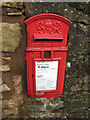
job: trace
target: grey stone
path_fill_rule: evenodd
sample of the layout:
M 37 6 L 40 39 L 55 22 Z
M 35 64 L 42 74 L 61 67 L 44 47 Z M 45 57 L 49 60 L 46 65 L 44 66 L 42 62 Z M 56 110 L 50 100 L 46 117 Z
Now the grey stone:
M 71 66 L 71 62 L 67 62 L 66 65 L 66 67 L 70 68 Z
M 5 84 L 1 84 L 0 87 L 0 92 L 3 92 L 10 91 L 10 88 Z
M 88 24 L 86 25 L 90 25 L 90 19 L 79 19 L 78 22 Z
M 10 70 L 10 66 L 8 65 L 0 65 L 0 71 L 5 72 L 11 71 Z
M 12 120 L 13 116 L 15 119 L 18 115 L 18 111 L 17 113 L 18 109 L 17 108 L 17 112 L 15 107 L 15 110 L 14 108 L 10 108 L 5 110 L 4 109 L 2 116 L 2 117 L 7 118 L 11 118 Z
M 54 111 L 54 110 L 63 108 L 64 104 L 63 106 L 63 101 L 58 101 L 60 102 L 54 103 L 49 102 L 51 103 L 46 105 L 47 110 L 49 110 Z
M 23 6 L 23 2 L 16 2 L 10 1 L 12 2 L 8 2 L 4 1 L 6 2 L 2 2 L 2 6 L 15 8 L 22 8 Z
M 10 117 L 9 115 L 11 115 L 10 107 L 14 106 L 13 109 L 20 108 L 16 110 L 19 114 L 20 115 L 24 118 L 26 113 L 28 115 L 27 118 L 45 118 L 45 117 L 53 119 L 54 117 L 57 118 L 75 118 L 73 117 L 84 119 L 84 118 L 88 118 L 88 79 L 89 78 L 85 77 L 88 71 L 89 71 L 88 68 L 89 68 L 87 64 L 88 63 L 87 58 L 87 50 L 86 50 L 88 46 L 87 43 L 88 42 L 87 37 L 89 37 L 89 32 L 90 30 L 88 29 L 89 23 L 89 18 L 87 14 L 87 12 L 85 12 L 88 7 L 86 5 L 86 7 L 83 5 L 87 3 L 69 3 L 65 3 L 61 2 L 57 3 L 58 2 L 50 3 L 37 3 L 27 2 L 25 6 L 25 15 L 27 19 L 30 15 L 31 14 L 32 16 L 36 14 L 48 12 L 49 13 L 55 13 L 63 16 L 67 18 L 72 21 L 73 24 L 70 27 L 68 36 L 69 48 L 67 61 L 71 61 L 70 62 L 72 66 L 70 69 L 67 68 L 65 85 L 63 95 L 60 97 L 49 99 L 51 98 L 44 98 L 46 99 L 41 98 L 33 99 L 33 102 L 30 97 L 24 96 L 25 102 L 23 103 L 26 103 L 22 105 L 23 107 L 17 105 L 15 105 L 17 102 L 18 100 L 20 104 L 23 100 L 24 99 L 18 98 L 22 95 L 20 94 L 19 94 L 15 96 L 14 97 L 15 102 L 8 100 L 9 102 L 5 104 L 10 106 L 6 112 L 6 115 Z M 19 90 L 19 83 L 21 87 L 21 81 L 19 77 L 15 77 L 14 80 L 15 93 L 22 93 Z M 30 101 L 28 103 L 27 100 L 29 97 Z M 22 111 L 24 111 L 24 115 L 23 113 Z M 10 12 L 9 10 L 8 14 Z M 84 14 L 83 12 L 84 10 Z
M 14 23 L 14 24 L 9 23 L 5 22 L 7 23 L 2 23 L 2 51 L 7 52 L 14 52 L 19 45 L 22 35 L 21 34 L 21 28 L 19 24 L 18 23 Z
M 2 93 L 0 93 L 0 100 L 4 99 L 3 98 Z
M 46 107 L 40 105 L 38 106 L 28 106 L 28 110 L 32 112 L 38 112 L 36 111 L 41 112 L 46 112 Z
M 22 15 L 22 12 L 19 12 L 15 13 L 7 13 L 7 15 L 12 16 L 13 15 L 17 16 Z
M 0 79 L 0 84 L 4 83 L 3 82 L 1 78 Z
M 20 75 L 15 75 L 17 76 L 13 76 L 13 80 L 15 89 L 15 93 L 17 94 L 21 94 L 22 90 L 22 82 L 21 84 L 22 76 Z
M 0 2 L 0 6 L 2 6 L 2 2 Z
M 85 1 L 87 2 L 77 2 L 79 3 L 75 2 L 68 2 L 67 4 L 71 6 L 72 8 L 76 8 L 76 9 L 88 14 L 90 13 L 89 8 L 90 1 L 88 0 Z
M 55 106 L 57 107 L 54 108 L 59 109 L 64 107 L 64 102 L 63 101 L 59 101 Z
M 89 33 L 90 27 L 83 24 L 79 23 L 78 28 L 79 26 L 80 31 L 81 29 L 87 36 Z
M 14 111 L 15 112 L 12 108 L 10 111 L 10 109 L 6 111 L 5 110 L 6 117 L 13 115 L 14 115 Z
M 2 51 L 2 23 L 0 21 L 0 51 Z
M 63 106 L 63 101 L 59 101 L 54 103 L 51 103 L 49 99 L 48 101 L 48 98 L 37 98 L 35 99 L 38 104 L 38 101 L 44 103 L 40 105 L 40 102 L 39 105 L 35 104 L 34 105 L 34 101 L 33 99 L 33 104 L 29 104 L 31 105 L 28 104 L 28 109 L 29 111 L 34 112 L 38 112 L 36 111 L 40 112 L 53 111 L 57 109 L 59 109 L 63 108 L 64 104 Z
M 10 60 L 11 60 L 11 57 L 2 57 L 2 59 L 7 60 L 5 61 Z

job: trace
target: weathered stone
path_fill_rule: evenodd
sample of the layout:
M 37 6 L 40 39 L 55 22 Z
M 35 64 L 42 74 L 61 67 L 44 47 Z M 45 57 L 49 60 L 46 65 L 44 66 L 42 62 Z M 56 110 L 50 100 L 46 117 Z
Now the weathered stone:
M 17 12 L 19 13 L 8 13 L 6 14 L 12 16 L 13 15 L 17 16 L 22 15 L 22 12 Z
M 2 107 L 3 111 L 2 115 L 5 119 L 6 117 L 9 118 L 17 118 L 19 113 L 18 109 L 20 104 L 20 110 L 23 105 L 23 95 L 17 95 L 13 93 L 13 94 L 9 100 L 7 99 L 6 101 L 5 98 L 2 102 Z
M 2 57 L 2 59 L 7 60 L 5 61 L 10 60 L 11 60 L 11 57 Z
M 3 98 L 2 93 L 0 93 L 0 102 Z
M 12 24 L 5 22 L 7 23 L 2 23 L 2 51 L 9 52 L 14 52 L 19 45 L 22 35 L 21 34 L 21 28 L 19 24 L 17 23 Z
M 3 112 L 2 117 L 5 118 L 11 118 L 9 117 L 13 118 L 17 118 L 18 116 L 18 107 L 16 102 L 11 99 L 7 100 L 3 100 L 2 103 Z
M 33 112 L 30 114 L 28 114 L 29 117 L 35 119 L 33 118 L 37 119 L 40 118 L 38 119 L 43 119 L 48 118 L 46 119 L 51 118 L 51 119 L 54 118 L 56 119 L 57 117 L 55 115 L 55 113 L 47 112 L 42 112 L 44 113 L 40 112 L 36 113 L 38 112 Z
M 0 84 L 4 83 L 3 82 L 1 78 L 0 79 Z
M 10 66 L 8 65 L 0 65 L 0 71 L 5 72 L 11 71 L 10 70 Z
M 59 102 L 55 104 L 55 109 L 60 109 L 64 107 L 64 102 L 63 101 L 59 101 Z
M 15 110 L 11 109 L 8 110 L 8 109 L 4 111 L 5 116 L 7 117 L 11 116 L 11 118 L 13 114 L 14 116 Z
M 0 92 L 3 92 L 10 91 L 10 88 L 5 84 L 1 84 L 0 87 Z
M 2 14 L 2 15 L 6 15 L 4 16 L 8 15 L 9 12 L 11 14 L 16 13 L 16 14 L 19 13 L 21 14 L 23 12 L 22 9 L 13 8 L 3 7 Z M 13 15 L 13 17 L 14 17 L 14 16 Z
M 87 26 L 83 24 L 79 23 L 78 26 L 79 29 L 81 30 L 88 36 L 90 28 L 90 26 Z
M 37 98 L 33 100 L 34 99 L 30 99 L 31 102 L 32 100 L 32 105 L 30 101 L 28 105 L 28 110 L 31 112 L 42 112 L 51 111 L 55 111 L 57 108 L 57 110 L 63 108 L 63 101 L 59 101 L 54 103 L 51 103 L 49 99 L 48 101 L 48 98 Z M 41 104 L 42 103 L 44 104 Z
M 76 2 L 72 3 L 68 2 L 68 6 L 69 5 L 74 8 L 76 8 L 76 9 L 84 12 L 88 14 L 90 13 L 89 8 L 89 6 L 90 2 L 88 1 L 84 2 Z
M 87 25 L 90 25 L 90 19 L 79 19 L 78 21 L 79 23 L 83 23 Z
M 23 6 L 23 2 L 2 2 L 2 6 L 15 8 L 22 8 Z
M 21 84 L 22 76 L 20 75 L 15 75 L 17 76 L 13 76 L 13 80 L 15 89 L 15 93 L 17 94 L 21 94 L 22 90 L 22 82 Z
M 79 118 L 84 119 L 89 117 L 88 112 L 89 111 L 88 106 L 88 78 L 87 71 L 89 71 L 88 61 L 87 54 L 87 46 L 88 48 L 87 42 L 89 39 L 89 19 L 88 12 L 86 12 L 88 8 L 86 5 L 88 3 L 65 3 L 61 2 L 45 3 L 40 3 L 28 2 L 23 4 L 25 4 L 25 13 L 26 18 L 41 13 L 55 13 L 63 16 L 67 18 L 72 21 L 73 24 L 70 27 L 68 37 L 68 46 L 69 48 L 67 62 L 68 60 L 71 64 L 68 65 L 69 69 L 67 67 L 66 75 L 66 79 L 64 85 L 64 91 L 62 96 L 61 97 L 49 98 L 43 98 L 31 99 L 30 97 L 24 96 L 24 101 L 25 99 L 27 101 L 23 102 L 23 97 L 20 96 L 23 94 L 16 94 L 16 93 L 20 93 L 22 92 L 18 91 L 19 87 L 18 87 L 21 82 L 15 82 L 15 81 L 19 81 L 15 77 L 14 81 L 15 93 L 13 92 L 13 100 L 8 100 L 8 102 L 2 106 L 5 106 L 4 110 L 8 108 L 8 111 L 2 113 L 6 113 L 4 117 L 16 117 L 18 116 L 15 116 L 16 112 L 19 113 L 19 116 L 24 118 L 25 116 L 25 111 L 27 115 L 27 118 L 37 118 L 42 119 L 49 118 L 53 119 L 54 118 L 59 118 L 57 119 L 63 118 L 67 119 L 70 118 L 74 118 L 78 119 Z M 10 10 L 12 11 L 6 11 L 6 13 L 15 12 L 15 11 Z M 12 114 L 11 110 L 15 112 L 12 116 L 11 114 Z M 14 71 L 15 75 L 17 74 Z M 12 54 L 12 58 L 13 60 L 13 56 Z
M 2 51 L 2 23 L 0 21 L 0 51 Z
M 23 94 L 15 94 L 12 96 L 12 100 L 18 105 L 22 105 L 24 103 L 23 98 Z
M 71 91 L 74 92 L 81 90 L 78 85 L 73 86 L 71 87 Z
M 46 112 L 46 107 L 42 106 L 28 106 L 28 110 L 32 112 Z
M 0 2 L 0 6 L 2 6 L 2 2 Z
M 83 59 L 84 57 L 85 56 L 81 55 L 77 58 L 79 59 Z
M 67 62 L 66 65 L 66 67 L 70 68 L 71 67 L 71 63 L 69 62 Z

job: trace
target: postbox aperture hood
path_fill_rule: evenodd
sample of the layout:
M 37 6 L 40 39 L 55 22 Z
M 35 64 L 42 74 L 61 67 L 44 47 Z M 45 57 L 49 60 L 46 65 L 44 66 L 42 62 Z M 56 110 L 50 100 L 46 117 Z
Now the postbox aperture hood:
M 39 14 L 29 18 L 30 19 L 25 20 L 25 24 L 27 25 L 34 21 L 42 18 L 43 19 L 47 18 L 46 19 L 52 18 L 50 19 L 57 19 L 63 22 L 64 22 L 70 26 L 72 23 L 71 21 L 64 17 L 59 15 L 49 13 L 47 14 Z
M 45 47 L 45 44 L 47 47 L 49 44 L 47 45 L 47 42 L 51 44 L 51 41 L 54 41 L 53 45 L 54 44 L 56 46 L 66 46 L 67 44 L 67 36 L 69 28 L 69 27 L 72 23 L 72 22 L 65 18 L 59 15 L 49 13 L 47 14 L 39 14 L 29 18 L 30 19 L 25 20 L 25 24 L 27 25 L 27 31 L 28 43 L 28 47 L 31 47 L 33 42 L 33 46 L 37 46 L 38 43 L 42 42 L 42 46 Z M 56 43 L 57 41 L 58 43 L 58 44 Z M 38 42 L 39 41 L 41 42 Z

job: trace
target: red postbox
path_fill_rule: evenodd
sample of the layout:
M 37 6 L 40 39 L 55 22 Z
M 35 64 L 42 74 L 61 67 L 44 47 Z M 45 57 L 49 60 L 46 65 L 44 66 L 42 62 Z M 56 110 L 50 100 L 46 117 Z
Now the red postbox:
M 73 23 L 67 19 L 61 16 L 54 14 L 50 14 L 50 13 L 48 14 L 41 14 L 33 16 L 26 20 L 25 19 L 25 23 L 27 26 L 27 41 L 26 54 L 27 72 L 27 82 L 28 94 L 29 94 L 31 98 L 50 97 L 57 97 L 62 95 L 64 82 L 65 67 L 66 63 L 67 49 L 68 51 L 67 42 L 67 36 L 69 28 L 69 26 Z

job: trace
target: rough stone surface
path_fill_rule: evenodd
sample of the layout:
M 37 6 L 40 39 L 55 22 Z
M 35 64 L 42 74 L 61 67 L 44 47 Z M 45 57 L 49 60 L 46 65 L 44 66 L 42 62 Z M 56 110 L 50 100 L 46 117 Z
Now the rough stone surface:
M 2 43 L 1 45 L 2 41 L 2 23 L 0 21 L 0 52 L 2 49 Z
M 71 67 L 71 63 L 69 62 L 67 62 L 66 65 L 66 67 L 70 68 Z
M 2 6 L 2 2 L 0 2 L 0 6 Z
M 11 57 L 2 57 L 2 59 L 7 60 L 5 61 L 11 60 Z
M 0 79 L 0 84 L 4 83 L 3 82 L 1 78 Z
M 22 12 L 19 12 L 15 13 L 8 13 L 6 14 L 11 16 L 12 15 L 22 15 Z
M 63 108 L 63 101 L 59 101 L 59 103 L 55 103 L 53 102 L 52 104 L 52 102 L 47 99 L 49 98 L 36 98 L 35 100 L 33 99 L 29 99 L 28 102 L 28 111 L 32 112 L 30 113 L 35 112 L 45 112 L 49 111 L 47 112 L 52 111 Z M 40 114 L 42 113 L 38 113 L 38 115 Z
M 78 10 L 82 11 L 87 14 L 89 14 L 90 13 L 89 8 L 90 1 L 85 2 L 87 3 L 83 2 L 78 2 L 74 3 L 76 2 L 72 3 L 68 3 L 70 6 L 76 8 Z
M 8 14 L 12 15 L 15 14 L 13 15 L 17 14 L 22 15 L 23 11 L 24 12 L 22 9 L 12 8 L 4 7 L 4 9 L 2 11 L 2 15 L 3 15 L 7 16 Z
M 3 98 L 3 118 L 30 118 L 28 119 L 34 118 L 43 119 L 47 118 L 54 119 L 52 118 L 59 119 L 69 119 L 67 118 L 74 119 L 72 118 L 79 119 L 77 118 L 84 119 L 89 119 L 89 111 L 90 111 L 88 103 L 89 103 L 88 94 L 89 96 L 88 90 L 89 92 L 88 86 L 89 76 L 90 72 L 88 64 L 88 55 L 90 55 L 90 52 L 88 52 L 88 43 L 90 35 L 89 36 L 90 26 L 90 20 L 89 15 L 90 11 L 89 8 L 88 10 L 90 2 L 84 3 L 74 3 L 66 2 L 68 3 L 62 2 L 41 2 L 43 3 L 35 2 L 26 2 L 22 3 L 24 6 L 23 10 L 22 8 L 18 9 L 17 7 L 13 7 L 12 3 L 11 4 L 12 7 L 4 6 L 3 9 L 4 21 L 6 22 L 5 18 L 7 18 L 11 23 L 16 22 L 21 18 L 24 19 L 20 16 L 10 16 L 6 17 L 7 13 L 13 13 L 22 12 L 26 19 L 32 16 L 36 15 L 40 13 L 53 13 L 58 14 L 67 18 L 72 21 L 72 25 L 70 27 L 68 35 L 68 45 L 69 49 L 68 54 L 66 67 L 66 71 L 64 87 L 63 95 L 61 97 L 49 98 L 38 98 L 32 99 L 27 95 L 26 80 L 25 65 L 24 67 L 25 61 L 22 59 L 26 59 L 24 54 L 26 45 L 25 47 L 24 41 L 26 40 L 25 37 L 21 40 L 21 44 L 20 45 L 15 52 L 16 53 L 5 53 L 5 56 L 9 56 L 13 59 L 9 60 L 5 60 L 6 64 L 10 64 L 10 67 L 13 68 L 10 72 L 5 72 L 4 76 L 8 76 L 8 77 L 12 76 L 11 79 L 8 79 L 8 83 L 12 82 L 12 92 L 9 99 Z M 23 33 L 22 35 L 24 36 L 26 30 L 22 26 Z M 21 25 L 22 23 L 24 26 L 24 20 L 17 22 Z M 5 97 L 6 93 L 5 95 L 3 92 L 3 97 Z M 7 93 L 7 95 L 8 95 L 11 91 Z
M 2 2 L 2 6 L 15 8 L 22 8 L 23 6 L 23 2 Z
M 0 103 L 3 98 L 2 93 L 0 93 Z M 1 107 L 1 106 L 0 105 L 0 107 Z
M 15 90 L 16 95 L 17 94 L 21 94 L 22 90 L 22 83 L 21 85 L 22 76 L 20 75 L 16 75 L 18 76 L 14 76 L 13 79 Z
M 10 100 L 3 100 L 2 103 L 3 113 L 2 117 L 5 118 L 11 118 L 9 117 L 13 118 L 17 118 L 18 116 L 18 112 L 17 103 L 15 103 L 15 100 L 14 102 L 11 98 Z
M 21 36 L 21 28 L 19 24 L 17 23 L 12 24 L 5 22 L 7 23 L 2 23 L 2 51 L 9 52 L 14 52 L 19 45 L 21 38 L 22 34 Z
M 10 70 L 10 66 L 8 65 L 0 65 L 0 71 L 5 72 L 11 71 Z
M 5 84 L 0 84 L 0 92 L 3 92 L 10 91 L 10 88 Z
M 77 2 L 77 5 L 81 7 L 79 9 L 76 5 L 76 2 L 74 6 L 74 3 L 61 3 L 54 2 L 56 3 L 24 3 L 25 7 L 25 13 L 26 19 L 37 14 L 42 13 L 55 13 L 63 16 L 67 18 L 72 21 L 72 25 L 70 26 L 70 30 L 68 34 L 68 46 L 69 48 L 67 61 L 69 61 L 69 62 L 66 67 L 66 71 L 65 84 L 63 95 L 59 98 L 51 98 L 43 99 L 44 102 L 42 102 L 42 99 L 39 99 L 39 104 L 37 99 L 35 99 L 34 100 L 27 98 L 29 99 L 28 106 L 28 113 L 29 117 L 36 118 L 88 118 L 88 76 L 87 72 L 88 66 L 88 59 L 87 50 L 88 48 L 87 43 L 89 39 L 89 35 L 90 23 L 88 13 L 89 12 L 88 9 L 87 10 L 89 4 L 87 3 L 81 4 L 83 3 L 78 4 Z
M 4 99 L 2 100 L 2 109 L 3 109 L 3 115 L 2 116 L 3 118 L 11 118 L 12 119 L 12 118 L 22 118 L 19 116 L 20 113 L 18 112 L 19 111 L 19 109 L 21 110 L 22 107 L 24 106 L 24 102 L 23 102 L 23 95 L 21 93 L 18 94 L 18 93 L 15 92 L 15 93 L 12 94 L 12 96 L 11 95 L 9 99 L 7 99 L 6 100 Z M 20 76 L 18 80 L 20 79 Z M 20 84 L 20 83 L 19 83 Z M 25 109 L 25 108 L 24 109 Z M 22 113 L 21 114 L 22 114 Z

